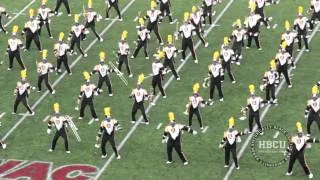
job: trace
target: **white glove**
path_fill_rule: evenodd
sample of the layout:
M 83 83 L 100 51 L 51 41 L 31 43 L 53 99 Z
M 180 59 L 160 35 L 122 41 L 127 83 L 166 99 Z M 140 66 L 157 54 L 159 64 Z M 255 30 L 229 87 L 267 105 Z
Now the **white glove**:
M 194 130 L 192 134 L 195 135 L 197 134 L 197 131 Z
M 95 144 L 95 148 L 100 148 L 100 145 L 99 144 Z
M 80 109 L 77 107 L 75 107 L 75 110 L 78 111 Z
M 219 144 L 219 147 L 220 149 L 224 147 L 224 145 L 223 144 Z
M 2 148 L 5 149 L 6 149 L 7 145 L 6 144 L 2 144 Z
M 71 39 L 72 38 L 68 37 L 67 40 L 70 41 Z
M 308 115 L 304 115 L 304 116 L 307 120 L 308 116 Z
M 164 144 L 168 141 L 166 139 L 162 139 L 162 144 Z
M 51 129 L 47 129 L 47 134 L 50 134 L 51 133 Z

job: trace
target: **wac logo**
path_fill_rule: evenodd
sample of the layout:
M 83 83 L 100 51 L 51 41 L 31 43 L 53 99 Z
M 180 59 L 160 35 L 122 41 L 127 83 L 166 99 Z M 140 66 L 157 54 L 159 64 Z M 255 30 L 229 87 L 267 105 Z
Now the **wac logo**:
M 45 180 L 49 179 L 54 180 L 88 180 L 93 178 L 97 172 L 98 169 L 94 166 L 85 164 L 75 164 L 67 165 L 59 167 L 52 169 L 52 162 L 34 161 L 30 162 L 30 161 L 10 159 L 11 160 L 3 160 L 0 164 L 0 179 L 18 179 L 41 180 Z

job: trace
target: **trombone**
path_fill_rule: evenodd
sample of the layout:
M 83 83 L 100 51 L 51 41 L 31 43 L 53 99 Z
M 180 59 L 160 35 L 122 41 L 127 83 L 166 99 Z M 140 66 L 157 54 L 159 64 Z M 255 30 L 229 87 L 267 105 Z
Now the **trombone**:
M 123 73 L 119 71 L 113 63 L 114 62 L 109 61 L 109 64 L 114 71 L 115 71 L 117 75 L 123 82 L 126 86 L 128 85 L 128 81 L 126 79 L 123 75 Z
M 68 123 L 70 128 L 75 136 L 78 142 L 81 142 L 81 139 L 77 131 L 78 131 L 78 129 L 72 120 L 72 117 L 69 116 L 65 116 L 66 119 Z

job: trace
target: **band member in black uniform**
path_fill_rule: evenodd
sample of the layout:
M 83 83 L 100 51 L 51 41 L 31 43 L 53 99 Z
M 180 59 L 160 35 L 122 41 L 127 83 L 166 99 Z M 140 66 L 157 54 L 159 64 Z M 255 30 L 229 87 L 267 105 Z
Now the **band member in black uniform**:
M 71 13 L 68 0 L 56 0 L 56 7 L 54 11 L 55 11 L 55 15 L 59 15 L 59 13 L 58 12 L 61 5 L 63 3 L 67 11 L 69 17 L 70 15 L 71 17 Z
M 298 131 L 296 136 L 294 136 L 291 138 L 290 147 L 292 147 L 287 149 L 287 150 L 290 155 L 289 162 L 289 166 L 286 175 L 291 177 L 292 173 L 293 166 L 296 160 L 298 160 L 308 178 L 311 179 L 313 178 L 313 174 L 311 173 L 310 169 L 307 164 L 305 158 L 304 151 L 307 145 L 308 146 L 309 144 L 310 147 L 310 143 L 318 143 L 320 142 L 318 139 L 309 137 L 304 135 L 303 133 L 302 126 L 300 122 L 298 122 L 296 123 L 297 131 Z
M 209 102 L 211 102 L 213 101 L 214 91 L 215 87 L 217 87 L 219 95 L 220 100 L 221 102 L 224 101 L 223 96 L 222 89 L 221 78 L 224 74 L 224 72 L 222 68 L 222 66 L 219 61 L 219 59 L 220 55 L 218 51 L 217 51 L 213 53 L 213 63 L 208 66 L 209 72 L 208 71 L 210 78 L 210 97 Z
M 190 19 L 191 23 L 195 28 L 194 33 L 195 31 L 197 35 L 205 47 L 208 47 L 208 42 L 206 42 L 203 36 L 202 31 L 203 31 L 201 25 L 201 20 L 202 14 L 201 10 L 196 7 L 197 6 L 192 6 L 192 13 L 190 15 Z
M 26 47 L 25 51 L 27 51 L 31 48 L 30 47 L 32 40 L 34 41 L 39 51 L 41 52 L 42 50 L 39 33 L 40 25 L 39 26 L 40 22 L 34 15 L 34 10 L 32 9 L 30 9 L 29 12 L 30 19 L 26 22 L 23 30 L 22 31 L 22 35 L 26 34 Z
M 290 54 L 287 52 L 286 51 L 286 41 L 283 41 L 280 48 L 279 53 L 276 54 L 275 59 L 275 60 L 277 64 L 277 69 L 279 76 L 282 74 L 283 74 L 285 79 L 288 86 L 288 88 L 292 88 L 292 83 L 289 77 L 288 69 L 290 64 L 294 69 L 295 67 L 295 66 L 293 62 L 292 63 L 292 58 Z
M 147 47 L 148 49 L 148 39 L 150 39 L 150 31 L 145 27 L 145 23 L 143 18 L 139 18 L 139 26 L 136 27 L 137 29 L 138 38 L 136 42 L 137 46 L 133 54 L 130 58 L 133 59 L 137 56 L 139 52 L 142 47 L 144 48 L 145 59 L 149 59 L 148 52 Z
M 230 40 L 233 40 L 232 50 L 234 51 L 235 55 L 235 60 L 237 65 L 239 66 L 240 64 L 240 60 L 241 60 L 243 56 L 242 55 L 242 48 L 244 44 L 244 40 L 247 34 L 247 31 L 243 28 L 241 26 L 241 20 L 239 19 L 238 18 L 234 24 L 235 28 L 232 33 L 230 37 Z
M 189 97 L 189 101 L 187 105 L 186 106 L 187 110 L 185 114 L 187 114 L 188 115 L 189 123 L 190 128 L 192 125 L 192 119 L 194 114 L 196 115 L 199 122 L 200 129 L 202 130 L 203 128 L 202 118 L 200 112 L 200 108 L 204 106 L 206 103 L 200 95 L 199 92 L 200 85 L 201 84 L 197 83 L 193 85 L 193 95 Z
M 127 71 L 127 73 L 130 78 L 134 76 L 133 75 L 130 68 L 129 64 L 129 60 L 128 57 L 130 48 L 128 43 L 127 42 L 127 37 L 128 31 L 123 31 L 121 35 L 121 40 L 118 44 L 119 49 L 117 54 L 119 59 L 118 60 L 118 67 L 119 71 L 121 71 L 123 63 L 125 64 Z
M 63 63 L 66 70 L 69 75 L 72 75 L 72 73 L 68 64 L 68 54 L 66 53 L 70 52 L 70 48 L 69 45 L 63 42 L 64 37 L 64 33 L 62 32 L 61 31 L 59 35 L 59 39 L 58 41 L 54 46 L 54 53 L 57 58 L 57 64 L 56 71 L 58 74 L 62 72 L 61 68 L 61 64 Z
M 165 128 L 165 130 L 162 139 L 162 143 L 167 143 L 167 151 L 168 159 L 166 163 L 169 164 L 173 163 L 172 158 L 172 152 L 174 148 L 176 151 L 183 163 L 183 165 L 188 165 L 189 163 L 184 154 L 182 151 L 181 138 L 182 131 L 185 131 L 193 134 L 194 135 L 198 134 L 196 133 L 198 132 L 194 130 L 187 126 L 180 124 L 178 124 L 175 120 L 174 114 L 173 112 L 169 112 L 168 114 L 170 123 Z
M 163 88 L 162 83 L 163 79 L 163 75 L 162 73 L 164 69 L 164 67 L 161 61 L 164 57 L 164 53 L 165 52 L 161 51 L 156 55 L 156 59 L 152 64 L 152 72 L 153 76 L 152 81 L 153 94 L 155 97 L 156 93 L 155 89 L 157 85 L 161 93 L 163 98 L 166 98 L 166 94 Z
M 111 145 L 117 159 L 121 159 L 121 157 L 118 152 L 115 142 L 115 134 L 119 124 L 117 120 L 111 117 L 111 110 L 109 107 L 105 107 L 107 108 L 104 108 L 105 119 L 101 122 L 97 137 L 97 142 L 95 146 L 96 147 L 98 148 L 100 146 L 98 143 L 101 137 L 101 148 L 102 154 L 101 158 L 103 158 L 103 159 L 107 157 L 106 148 L 106 143 L 109 142 L 110 142 L 110 146 Z
M 249 17 L 245 20 L 245 24 L 248 29 L 247 33 L 248 37 L 248 42 L 246 47 L 247 49 L 251 47 L 251 43 L 254 38 L 255 44 L 256 42 L 256 47 L 260 50 L 262 50 L 259 39 L 260 33 L 260 29 L 259 31 L 260 26 L 260 22 L 262 18 L 260 15 L 255 13 L 256 5 L 257 4 L 251 4 L 251 9 Z
M 233 84 L 237 82 L 236 81 L 234 75 L 231 70 L 231 63 L 232 59 L 234 56 L 234 52 L 229 46 L 229 39 L 228 37 L 224 37 L 224 42 L 222 46 L 221 45 L 221 50 L 220 59 L 222 60 L 222 64 L 223 74 L 221 78 L 221 82 L 225 81 L 224 80 L 225 69 L 226 71 L 227 69 L 228 75 Z
M 309 47 L 307 37 L 307 23 L 309 23 L 309 21 L 307 17 L 303 16 L 303 8 L 304 7 L 300 6 L 298 8 L 298 16 L 294 21 L 294 26 L 293 28 L 298 32 L 297 36 L 298 42 L 298 47 L 297 51 L 300 51 L 302 47 L 302 38 L 303 40 L 305 45 L 306 51 L 307 52 L 311 51 L 309 49 Z
M 148 10 L 146 16 L 144 18 L 145 20 L 148 19 L 148 23 L 147 28 L 151 33 L 153 30 L 157 38 L 160 45 L 163 45 L 163 43 L 159 30 L 159 24 L 158 24 L 161 14 L 162 14 L 161 11 L 156 9 L 157 5 L 157 3 L 153 0 L 151 2 L 151 10 Z
M 88 0 L 88 8 L 84 15 L 86 18 L 86 22 L 85 27 L 86 29 L 91 28 L 92 31 L 97 38 L 100 42 L 103 42 L 103 40 L 96 31 L 96 22 L 100 21 L 101 17 L 102 18 L 98 13 L 93 10 L 92 5 L 92 0 Z M 86 34 L 83 34 L 83 39 L 86 39 Z
M 50 63 L 48 61 L 47 56 L 47 51 L 45 48 L 42 53 L 42 61 L 38 63 L 37 64 L 37 72 L 39 73 L 38 80 L 38 92 L 41 92 L 42 88 L 41 89 L 41 85 L 44 79 L 46 86 L 50 92 L 51 94 L 55 94 L 55 90 L 54 90 L 49 82 L 49 73 L 54 71 L 55 67 Z
M 318 0 L 311 0 L 310 9 L 309 7 L 309 12 L 313 12 L 312 13 L 310 21 L 310 29 L 312 30 L 314 29 L 314 25 L 316 20 L 320 21 L 320 1 Z
M 24 49 L 24 46 L 21 40 L 17 37 L 18 28 L 19 27 L 15 25 L 13 28 L 12 33 L 11 39 L 10 37 L 8 40 L 8 46 L 6 52 L 8 54 L 9 60 L 9 64 L 8 71 L 10 71 L 13 67 L 13 61 L 15 57 L 17 61 L 18 62 L 22 69 L 26 69 L 26 68 L 23 62 L 21 57 L 20 50 Z
M 279 75 L 276 68 L 276 63 L 274 59 L 273 58 L 270 62 L 270 70 L 265 72 L 263 79 L 263 81 L 266 87 L 266 101 L 270 104 L 276 104 L 278 103 L 276 98 L 275 95 L 275 89 L 277 85 L 278 87 L 279 81 Z M 270 97 L 271 95 L 271 99 Z
M 294 41 L 296 37 L 297 39 L 297 32 L 290 30 L 290 25 L 289 21 L 286 20 L 285 23 L 285 31 L 286 29 L 285 33 L 282 34 L 281 39 L 281 43 L 284 42 L 286 42 L 286 48 L 285 50 L 289 53 L 291 57 L 293 57 Z
M 85 26 L 79 23 L 79 16 L 77 13 L 74 18 L 75 21 L 75 25 L 72 26 L 69 35 L 68 40 L 71 40 L 70 46 L 71 54 L 74 54 L 74 46 L 77 45 L 78 50 L 79 50 L 83 57 L 87 57 L 87 54 L 84 53 L 81 47 L 81 41 L 82 41 L 85 34 L 87 34 L 87 29 L 86 31 Z
M 203 24 L 206 24 L 206 19 L 208 16 L 209 22 L 210 26 L 212 23 L 212 15 L 213 17 L 212 10 L 212 6 L 216 4 L 217 3 L 216 1 L 218 0 L 203 0 L 203 6 L 202 4 L 203 10 Z
M 320 103 L 319 90 L 317 85 L 314 85 L 312 88 L 312 96 L 310 100 L 308 100 L 306 109 L 305 110 L 305 118 L 307 118 L 308 119 L 307 124 L 307 136 L 311 136 L 311 131 L 310 129 L 313 122 L 314 120 L 317 124 L 320 131 Z
M 5 28 L 3 24 L 2 18 L 5 16 L 9 19 L 11 19 L 11 17 L 7 12 L 5 8 L 0 6 L 0 30 L 4 32 L 6 34 L 8 34 L 8 32 Z
M 270 29 L 270 19 L 271 21 L 272 17 L 266 17 L 265 14 L 264 9 L 266 5 L 267 1 L 266 3 L 266 0 L 255 0 L 255 3 L 256 7 L 254 11 L 255 11 L 255 14 L 257 14 L 261 16 L 261 23 L 262 21 L 267 28 L 268 29 Z
M 49 37 L 52 39 L 53 39 L 53 37 L 51 33 L 51 28 L 50 26 L 51 20 L 48 18 L 52 15 L 50 14 L 54 14 L 54 11 L 47 7 L 46 2 L 47 4 L 47 0 L 42 0 L 42 3 L 39 9 L 38 10 L 38 17 L 40 22 L 39 25 L 40 26 L 39 31 L 39 35 L 41 34 L 41 30 L 43 25 L 45 25 L 47 29 Z
M 31 87 L 26 78 L 27 78 L 27 72 L 26 70 L 22 70 L 21 73 L 21 81 L 18 81 L 17 84 L 16 89 L 15 87 L 14 94 L 16 95 L 16 99 L 14 105 L 14 110 L 12 113 L 12 114 L 16 114 L 17 112 L 18 105 L 22 102 L 25 107 L 26 107 L 29 112 L 30 115 L 34 115 L 35 114 L 30 107 L 28 101 L 28 99 L 30 92 L 31 89 L 35 89 L 35 87 Z
M 58 103 L 55 103 L 54 105 L 54 109 L 55 115 L 51 117 L 51 118 L 48 122 L 48 126 L 47 133 L 50 134 L 52 126 L 55 126 L 56 130 L 56 132 L 52 141 L 52 144 L 50 150 L 49 148 L 49 152 L 53 152 L 54 151 L 56 146 L 57 141 L 61 136 L 64 140 L 64 144 L 66 153 L 70 154 L 68 139 L 68 129 L 67 131 L 68 122 L 66 118 L 60 114 L 60 108 Z
M 168 45 L 163 48 L 163 53 L 164 51 L 165 57 L 164 63 L 163 65 L 165 69 L 164 68 L 163 74 L 166 73 L 167 73 L 167 67 L 169 67 L 172 73 L 176 79 L 177 80 L 179 81 L 180 79 L 180 77 L 175 69 L 174 65 L 175 61 L 175 59 L 173 59 L 177 56 L 178 50 L 174 45 L 173 42 L 173 37 L 172 35 L 168 35 Z
M 119 21 L 123 21 L 119 7 L 119 0 L 105 0 L 106 6 L 107 4 L 106 13 L 106 18 L 104 19 L 108 20 L 109 18 L 109 12 L 112 7 L 115 9 L 118 15 Z

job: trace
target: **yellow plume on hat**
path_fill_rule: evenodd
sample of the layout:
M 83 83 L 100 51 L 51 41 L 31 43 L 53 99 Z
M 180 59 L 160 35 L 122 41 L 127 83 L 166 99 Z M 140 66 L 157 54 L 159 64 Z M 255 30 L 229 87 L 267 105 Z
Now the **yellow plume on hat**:
M 171 122 L 175 120 L 175 117 L 173 112 L 169 112 L 168 115 L 170 123 Z
M 48 54 L 48 50 L 47 49 L 43 49 L 42 54 L 42 58 L 45 59 L 47 58 Z
M 99 54 L 100 61 L 104 61 L 105 59 L 105 52 L 101 51 Z
M 193 86 L 193 91 L 194 93 L 198 93 L 200 88 L 200 84 L 199 83 L 195 83 Z
M 288 32 L 290 29 L 290 24 L 288 20 L 286 20 L 285 23 L 285 28 Z
M 254 10 L 255 12 L 256 6 L 255 2 L 251 2 L 249 3 L 249 7 L 252 13 Z
M 59 113 L 60 109 L 59 103 L 54 103 L 53 108 L 55 113 Z
M 151 9 L 153 9 L 157 7 L 157 3 L 153 0 L 152 0 L 150 4 Z
M 47 2 L 47 0 L 42 0 L 42 5 L 45 5 Z
M 12 33 L 15 34 L 18 32 L 19 27 L 16 25 L 14 27 L 13 25 Z
M 104 110 L 104 115 L 107 116 L 111 116 L 111 108 L 109 107 L 105 107 Z
M 76 23 L 79 22 L 80 15 L 79 14 L 75 14 L 74 16 L 74 20 Z
M 298 132 L 302 132 L 303 130 L 302 129 L 302 125 L 299 121 L 298 123 L 297 121 L 296 126 Z
M 229 121 L 229 128 L 230 128 L 234 127 L 235 123 L 235 121 L 234 117 L 230 117 L 228 123 Z
M 302 6 L 298 6 L 298 15 L 302 15 L 303 11 L 303 7 Z
M 129 31 L 124 30 L 121 35 L 121 39 L 124 40 L 127 38 L 128 32 Z
M 92 8 L 92 3 L 93 5 L 92 1 L 93 0 L 88 0 L 88 8 Z
M 287 45 L 286 41 L 284 41 L 281 43 L 281 47 L 282 49 L 286 49 Z
M 83 74 L 84 78 L 86 81 L 90 80 L 90 74 L 86 71 L 84 71 Z
M 317 95 L 319 92 L 318 86 L 316 85 L 315 84 L 312 88 L 312 93 L 313 95 Z
M 145 23 L 145 22 L 143 18 L 139 18 L 139 23 L 140 25 L 144 25 Z
M 184 21 L 188 21 L 189 19 L 189 12 L 185 12 L 184 15 Z
M 59 41 L 62 41 L 65 35 L 63 32 L 60 32 L 59 37 Z
M 194 13 L 197 11 L 197 7 L 196 6 L 192 6 L 192 8 L 191 12 Z
M 25 70 L 21 70 L 23 71 L 20 71 L 21 78 L 26 78 L 27 76 L 27 71 Z
M 156 57 L 156 59 L 160 60 L 164 58 L 165 54 L 164 51 L 158 51 Z
M 255 86 L 252 84 L 250 84 L 249 87 L 249 91 L 250 93 L 254 93 L 255 91 Z
M 237 26 L 241 28 L 241 19 L 238 18 L 235 23 L 236 25 Z
M 217 61 L 218 60 L 220 55 L 219 51 L 215 51 L 213 54 L 213 60 Z
M 270 61 L 270 65 L 271 69 L 276 69 L 276 64 L 275 59 L 273 59 Z
M 224 45 L 228 45 L 229 43 L 229 38 L 228 37 L 224 37 L 224 41 L 223 39 Z
M 29 9 L 29 16 L 32 17 L 34 16 L 34 9 Z
M 173 40 L 173 37 L 170 33 L 167 38 L 169 44 L 172 44 Z
M 141 85 L 145 78 L 144 74 L 140 74 L 138 77 L 138 84 Z

